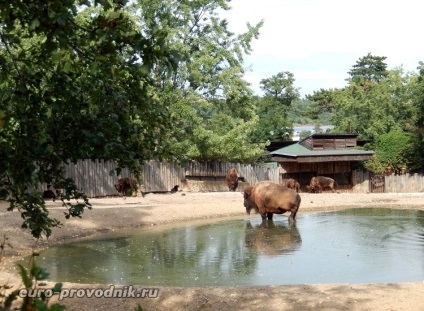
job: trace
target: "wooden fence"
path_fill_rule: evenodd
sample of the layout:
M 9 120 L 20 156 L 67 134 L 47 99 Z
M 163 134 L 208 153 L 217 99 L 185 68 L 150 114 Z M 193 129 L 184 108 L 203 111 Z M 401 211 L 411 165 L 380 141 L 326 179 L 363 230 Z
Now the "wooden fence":
M 214 182 L 223 186 L 213 189 L 225 189 L 225 174 L 231 168 L 236 168 L 241 180 L 253 185 L 260 181 L 267 180 L 280 183 L 280 171 L 277 167 L 271 168 L 260 165 L 244 165 L 237 163 L 226 163 L 208 162 L 204 163 L 192 162 L 182 167 L 174 163 L 165 163 L 157 161 L 150 161 L 143 165 L 140 178 L 143 192 L 168 192 L 178 189 L 182 189 L 184 184 L 191 180 Z M 80 189 L 90 197 L 99 197 L 118 194 L 114 186 L 117 180 L 122 177 L 135 177 L 128 169 L 123 169 L 118 177 L 115 172 L 116 164 L 112 161 L 92 160 L 81 160 L 74 164 L 64 165 L 65 176 L 73 178 Z M 424 176 L 420 174 L 392 175 L 384 177 L 384 192 L 424 192 Z M 351 187 L 340 187 L 339 192 L 367 193 L 371 191 L 370 182 L 370 172 L 354 170 L 351 176 Z
M 166 163 L 155 161 L 146 162 L 142 167 L 142 172 L 140 178 L 143 192 L 168 192 L 180 188 L 188 180 L 213 180 L 224 185 L 226 172 L 231 168 L 236 168 L 241 179 L 250 184 L 255 184 L 259 181 L 268 180 L 278 183 L 279 177 L 279 172 L 278 168 L 269 168 L 259 165 L 244 165 L 237 163 L 225 163 L 209 162 L 205 163 L 191 162 L 184 167 L 180 167 L 174 163 Z M 78 188 L 80 189 L 90 197 L 98 197 L 118 194 L 114 186 L 118 179 L 122 177 L 135 177 L 128 169 L 123 169 L 118 177 L 115 172 L 116 165 L 113 161 L 93 160 L 80 160 L 75 164 L 64 165 L 65 176 L 74 179 Z
M 382 176 L 381 182 L 385 185 L 382 187 L 386 193 L 405 193 L 424 192 L 424 175 L 418 174 L 407 174 L 403 175 L 396 175 Z M 372 192 L 373 188 L 371 184 L 371 176 L 369 172 L 358 170 L 352 171 L 352 189 L 348 192 L 365 193 Z M 381 190 L 377 191 L 381 193 Z
M 385 176 L 385 192 L 401 193 L 416 192 L 424 192 L 424 176 L 420 174 L 406 174 L 404 175 L 395 175 Z

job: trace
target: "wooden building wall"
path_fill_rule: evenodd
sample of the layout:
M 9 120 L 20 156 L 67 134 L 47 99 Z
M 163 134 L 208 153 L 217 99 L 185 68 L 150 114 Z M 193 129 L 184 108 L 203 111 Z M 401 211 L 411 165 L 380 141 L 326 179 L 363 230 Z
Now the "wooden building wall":
M 323 176 L 333 178 L 336 183 L 338 191 L 343 192 L 351 192 L 353 182 L 352 180 L 351 161 L 339 161 L 335 162 L 316 162 L 308 163 L 286 162 L 280 163 L 280 183 L 285 184 L 289 178 L 294 178 L 300 183 L 302 191 L 307 192 L 308 190 L 306 186 L 309 185 L 311 178 L 317 176 Z
M 356 137 L 332 138 L 316 138 L 310 137 L 301 142 L 301 145 L 311 150 L 334 149 L 344 149 L 354 147 L 357 145 L 357 141 Z

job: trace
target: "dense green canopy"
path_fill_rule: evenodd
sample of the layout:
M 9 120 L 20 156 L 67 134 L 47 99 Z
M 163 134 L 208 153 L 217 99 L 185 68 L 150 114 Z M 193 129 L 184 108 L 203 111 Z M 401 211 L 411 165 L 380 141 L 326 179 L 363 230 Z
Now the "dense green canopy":
M 227 0 L 170 1 L 62 1 L 56 0 L 35 2 L 1 1 L 0 48 L 0 161 L 0 197 L 10 201 L 10 211 L 16 208 L 21 211 L 25 227 L 29 227 L 34 236 L 49 235 L 52 227 L 60 225 L 60 221 L 49 218 L 39 187 L 43 183 L 51 184 L 57 189 L 63 189 L 62 198 L 68 209 L 65 217 L 80 216 L 89 204 L 84 194 L 79 192 L 72 180 L 65 179 L 61 170 L 62 164 L 88 158 L 117 161 L 119 168 L 126 167 L 137 173 L 142 162 L 151 159 L 189 159 L 231 161 L 256 161 L 263 153 L 263 144 L 249 144 L 246 138 L 257 121 L 252 101 L 252 92 L 244 80 L 243 55 L 250 52 L 250 41 L 257 37 L 261 23 L 255 26 L 247 25 L 247 33 L 236 36 L 226 29 L 227 23 L 217 15 L 217 9 L 228 9 Z M 67 202 L 72 197 L 80 200 L 77 205 Z

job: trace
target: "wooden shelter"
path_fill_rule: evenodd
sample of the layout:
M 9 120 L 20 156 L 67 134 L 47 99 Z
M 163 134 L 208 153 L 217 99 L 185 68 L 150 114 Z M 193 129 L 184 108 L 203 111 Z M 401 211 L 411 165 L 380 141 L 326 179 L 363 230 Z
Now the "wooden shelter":
M 300 183 L 302 191 L 307 191 L 306 187 L 313 176 L 326 176 L 334 179 L 339 190 L 345 189 L 347 190 L 352 187 L 352 167 L 355 162 L 369 160 L 375 155 L 375 151 L 357 150 L 357 134 L 313 134 L 297 143 L 271 152 L 272 161 L 278 162 L 280 169 L 280 182 L 283 183 L 290 178 L 294 178 Z

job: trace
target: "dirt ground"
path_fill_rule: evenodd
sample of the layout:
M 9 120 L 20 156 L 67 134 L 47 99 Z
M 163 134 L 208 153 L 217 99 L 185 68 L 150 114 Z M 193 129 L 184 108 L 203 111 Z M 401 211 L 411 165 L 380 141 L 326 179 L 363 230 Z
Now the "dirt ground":
M 322 284 L 290 286 L 186 287 L 154 287 L 160 290 L 157 298 L 65 298 L 60 303 L 66 306 L 68 310 L 134 310 L 138 303 L 146 310 L 324 310 L 424 310 L 424 281 L 413 283 L 379 284 Z M 6 202 L 0 202 L 0 237 L 7 236 L 13 248 L 6 248 L 0 263 L 0 285 L 7 284 L 22 289 L 14 262 L 33 250 L 38 250 L 74 239 L 112 230 L 134 227 L 160 225 L 200 219 L 215 219 L 244 214 L 243 200 L 240 192 L 211 192 L 207 193 L 189 192 L 179 192 L 171 194 L 148 194 L 144 197 L 133 197 L 125 199 L 119 197 L 91 199 L 93 209 L 84 213 L 82 219 L 65 220 L 60 202 L 47 202 L 51 215 L 59 219 L 64 223 L 63 227 L 55 230 L 50 238 L 37 241 L 20 228 L 22 220 L 18 212 L 6 212 Z M 298 214 L 337 210 L 352 207 L 377 207 L 408 208 L 424 210 L 424 193 L 392 194 L 339 194 L 327 193 L 317 194 L 301 193 L 302 202 Z M 88 285 L 64 283 L 64 289 L 92 289 L 109 288 L 109 284 Z M 54 295 L 51 301 L 56 302 L 58 297 Z M 141 290 L 143 286 L 135 286 L 134 289 Z M 255 214 L 251 217 L 261 217 Z M 401 262 L 398 269 L 402 269 Z

